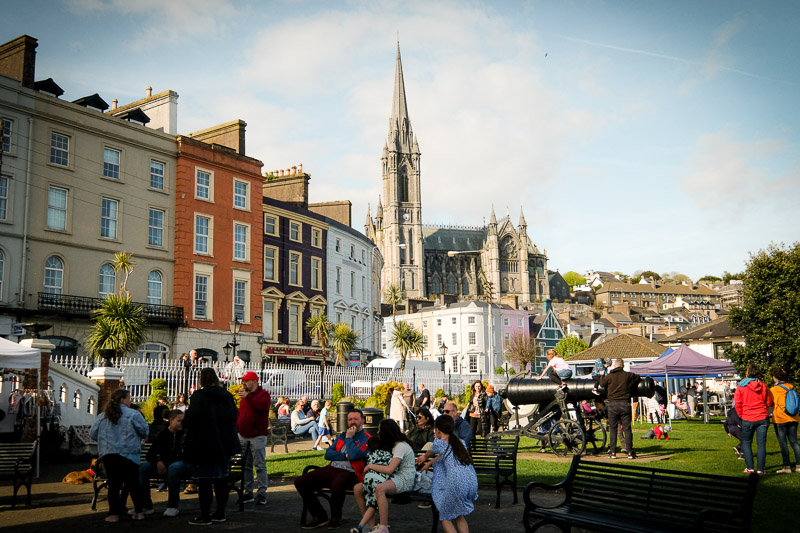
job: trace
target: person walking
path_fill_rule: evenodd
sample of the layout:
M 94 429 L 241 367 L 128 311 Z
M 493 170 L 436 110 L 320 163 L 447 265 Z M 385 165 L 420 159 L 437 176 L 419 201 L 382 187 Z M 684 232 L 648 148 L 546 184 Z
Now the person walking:
M 326 400 L 323 408 L 320 412 L 317 420 L 318 430 L 318 436 L 314 444 L 314 448 L 321 448 L 321 444 L 324 438 L 325 442 L 329 442 L 328 435 L 331 435 L 331 428 L 329 420 L 329 414 L 332 407 L 332 400 Z
M 607 396 L 606 404 L 610 436 L 609 441 L 609 458 L 616 459 L 616 448 L 618 431 L 621 427 L 624 437 L 623 445 L 629 459 L 635 459 L 631 429 L 632 416 L 631 399 L 641 379 L 638 375 L 624 370 L 624 363 L 622 359 L 616 359 L 611 371 L 600 379 L 599 385 L 605 387 Z
M 746 467 L 743 472 L 749 474 L 754 472 L 752 441 L 755 434 L 757 446 L 757 473 L 762 476 L 765 472 L 766 450 L 766 441 L 770 417 L 768 408 L 774 405 L 772 394 L 764 383 L 757 379 L 758 371 L 754 365 L 747 364 L 745 377 L 740 381 L 734 395 L 735 408 L 742 419 L 742 445 Z
M 184 412 L 178 409 L 174 409 L 168 413 L 168 427 L 158 435 L 148 451 L 145 462 L 141 463 L 139 467 L 139 485 L 142 492 L 144 513 L 150 515 L 153 511 L 153 505 L 151 497 L 149 479 L 154 478 L 166 479 L 168 493 L 167 509 L 163 514 L 168 517 L 173 517 L 179 515 L 180 489 L 181 481 L 189 474 L 189 470 L 183 461 L 183 441 L 184 433 L 182 426 Z
M 483 385 L 479 380 L 475 380 L 471 387 L 471 395 L 467 409 L 470 425 L 472 432 L 475 436 L 485 436 L 488 428 L 487 395 L 483 389 Z
M 394 387 L 389 387 L 386 394 L 385 403 L 385 418 L 390 418 L 390 414 L 392 406 L 392 400 L 394 391 Z
M 131 408 L 130 392 L 124 389 L 118 389 L 113 392 L 104 410 L 95 421 L 90 429 L 90 435 L 98 444 L 99 456 L 102 460 L 108 479 L 108 492 L 109 514 L 105 517 L 105 522 L 118 522 L 125 511 L 124 502 L 120 496 L 123 483 L 131 496 L 134 506 L 134 520 L 144 520 L 142 496 L 138 486 L 141 448 L 141 440 L 148 435 L 148 426 L 141 413 Z
M 269 392 L 262 388 L 258 382 L 258 375 L 252 371 L 248 371 L 241 377 L 242 387 L 238 392 L 240 400 L 239 411 L 237 421 L 238 437 L 243 451 L 247 450 L 249 443 L 249 453 L 245 456 L 243 498 L 245 504 L 254 501 L 253 484 L 253 468 L 256 472 L 256 485 L 255 504 L 260 505 L 267 505 L 268 474 L 265 459 L 267 439 L 269 432 L 269 419 L 271 400 Z
M 315 418 L 309 416 L 307 417 L 304 413 L 304 401 L 301 399 L 296 402 L 295 409 L 291 415 L 291 429 L 294 434 L 300 436 L 307 434 L 311 435 L 312 443 L 312 450 L 322 450 L 315 445 L 318 436 L 318 427 Z M 309 407 L 309 413 L 311 412 Z
M 800 414 L 788 414 L 786 406 L 786 397 L 790 390 L 794 389 L 793 385 L 787 381 L 787 376 L 783 367 L 772 370 L 773 379 L 775 386 L 770 389 L 774 402 L 773 419 L 776 434 L 782 457 L 783 467 L 775 473 L 791 473 L 789 446 L 793 449 L 795 457 L 795 472 L 800 472 L 800 446 L 797 439 L 798 425 Z
M 502 414 L 502 398 L 496 393 L 493 385 L 489 385 L 486 390 L 487 398 L 486 410 L 488 417 L 488 427 L 490 431 L 497 432 L 499 429 L 499 424 Z
M 416 460 L 417 464 L 424 465 L 422 469 L 427 471 L 433 464 L 432 497 L 438 511 L 443 529 L 446 533 L 468 533 L 469 529 L 465 518 L 474 510 L 474 503 L 478 497 L 478 486 L 476 473 L 472 464 L 472 458 L 462 441 L 455 435 L 453 422 L 450 417 L 442 416 L 435 421 L 435 440 L 430 450 Z
M 405 429 L 406 425 L 406 407 L 403 400 L 403 393 L 398 387 L 392 392 L 390 412 L 390 418 L 396 421 L 401 428 L 401 429 Z
M 228 472 L 230 458 L 241 449 L 237 433 L 237 420 L 236 407 L 232 395 L 220 384 L 219 379 L 213 368 L 207 367 L 200 371 L 200 388 L 191 397 L 190 404 L 185 414 L 183 425 L 186 433 L 185 461 L 189 466 L 192 477 L 198 480 L 199 501 L 201 514 L 190 521 L 191 525 L 208 525 L 214 522 L 226 522 L 225 509 L 228 499 L 229 491 L 226 476 Z M 212 516 L 211 511 L 212 499 L 216 496 L 216 511 Z

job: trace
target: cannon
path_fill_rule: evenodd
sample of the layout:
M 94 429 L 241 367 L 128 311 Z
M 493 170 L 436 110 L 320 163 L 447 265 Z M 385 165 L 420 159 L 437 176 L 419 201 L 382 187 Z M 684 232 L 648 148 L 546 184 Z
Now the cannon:
M 516 428 L 502 433 L 520 434 L 539 440 L 543 444 L 549 444 L 551 451 L 558 456 L 565 456 L 569 453 L 580 455 L 586 451 L 587 445 L 591 446 L 594 453 L 599 453 L 605 447 L 607 435 L 600 411 L 593 414 L 585 413 L 579 402 L 586 400 L 601 400 L 606 398 L 606 391 L 601 387 L 597 389 L 598 394 L 593 393 L 594 382 L 590 379 L 565 379 L 566 389 L 557 390 L 557 385 L 548 379 L 540 380 L 528 374 L 513 377 L 500 393 L 516 421 Z M 642 397 L 652 397 L 655 393 L 653 379 L 643 376 L 634 395 Z

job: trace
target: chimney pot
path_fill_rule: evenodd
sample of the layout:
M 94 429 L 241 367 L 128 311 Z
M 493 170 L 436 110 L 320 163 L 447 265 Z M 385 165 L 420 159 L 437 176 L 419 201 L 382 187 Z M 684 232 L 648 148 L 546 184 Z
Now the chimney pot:
M 117 99 L 113 99 L 112 102 L 112 110 L 113 110 L 117 109 L 118 105 L 118 101 Z
M 146 89 L 147 92 L 146 93 L 147 97 L 151 97 L 152 95 L 152 87 L 150 86 L 149 85 Z
M 292 175 L 297 174 L 297 166 L 293 166 L 291 167 Z
M 285 172 L 287 176 L 291 175 L 291 169 L 289 168 L 288 167 L 285 171 Z
M 302 170 L 303 164 L 301 163 L 299 164 L 298 165 L 298 172 L 302 173 L 303 172 Z

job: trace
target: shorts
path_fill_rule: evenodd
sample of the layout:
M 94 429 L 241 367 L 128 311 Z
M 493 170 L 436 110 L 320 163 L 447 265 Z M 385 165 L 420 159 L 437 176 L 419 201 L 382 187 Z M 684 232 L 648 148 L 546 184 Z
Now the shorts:
M 329 429 L 328 428 L 323 426 L 324 427 L 320 427 L 318 432 L 319 436 L 331 435 L 329 434 L 331 434 Z

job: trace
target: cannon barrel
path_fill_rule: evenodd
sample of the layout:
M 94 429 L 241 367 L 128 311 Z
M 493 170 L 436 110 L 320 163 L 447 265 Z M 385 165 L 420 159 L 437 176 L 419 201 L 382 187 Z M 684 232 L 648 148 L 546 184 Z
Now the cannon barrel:
M 557 385 L 549 379 L 540 380 L 535 378 L 515 377 L 510 380 L 505 389 L 500 392 L 501 397 L 508 399 L 512 405 L 522 405 L 547 402 L 553 401 Z M 606 391 L 603 387 L 598 388 L 599 396 L 592 393 L 594 382 L 590 379 L 566 379 L 567 391 L 567 401 L 580 401 L 592 399 L 605 399 Z M 649 377 L 642 377 L 634 396 L 645 397 L 654 397 L 654 380 Z

